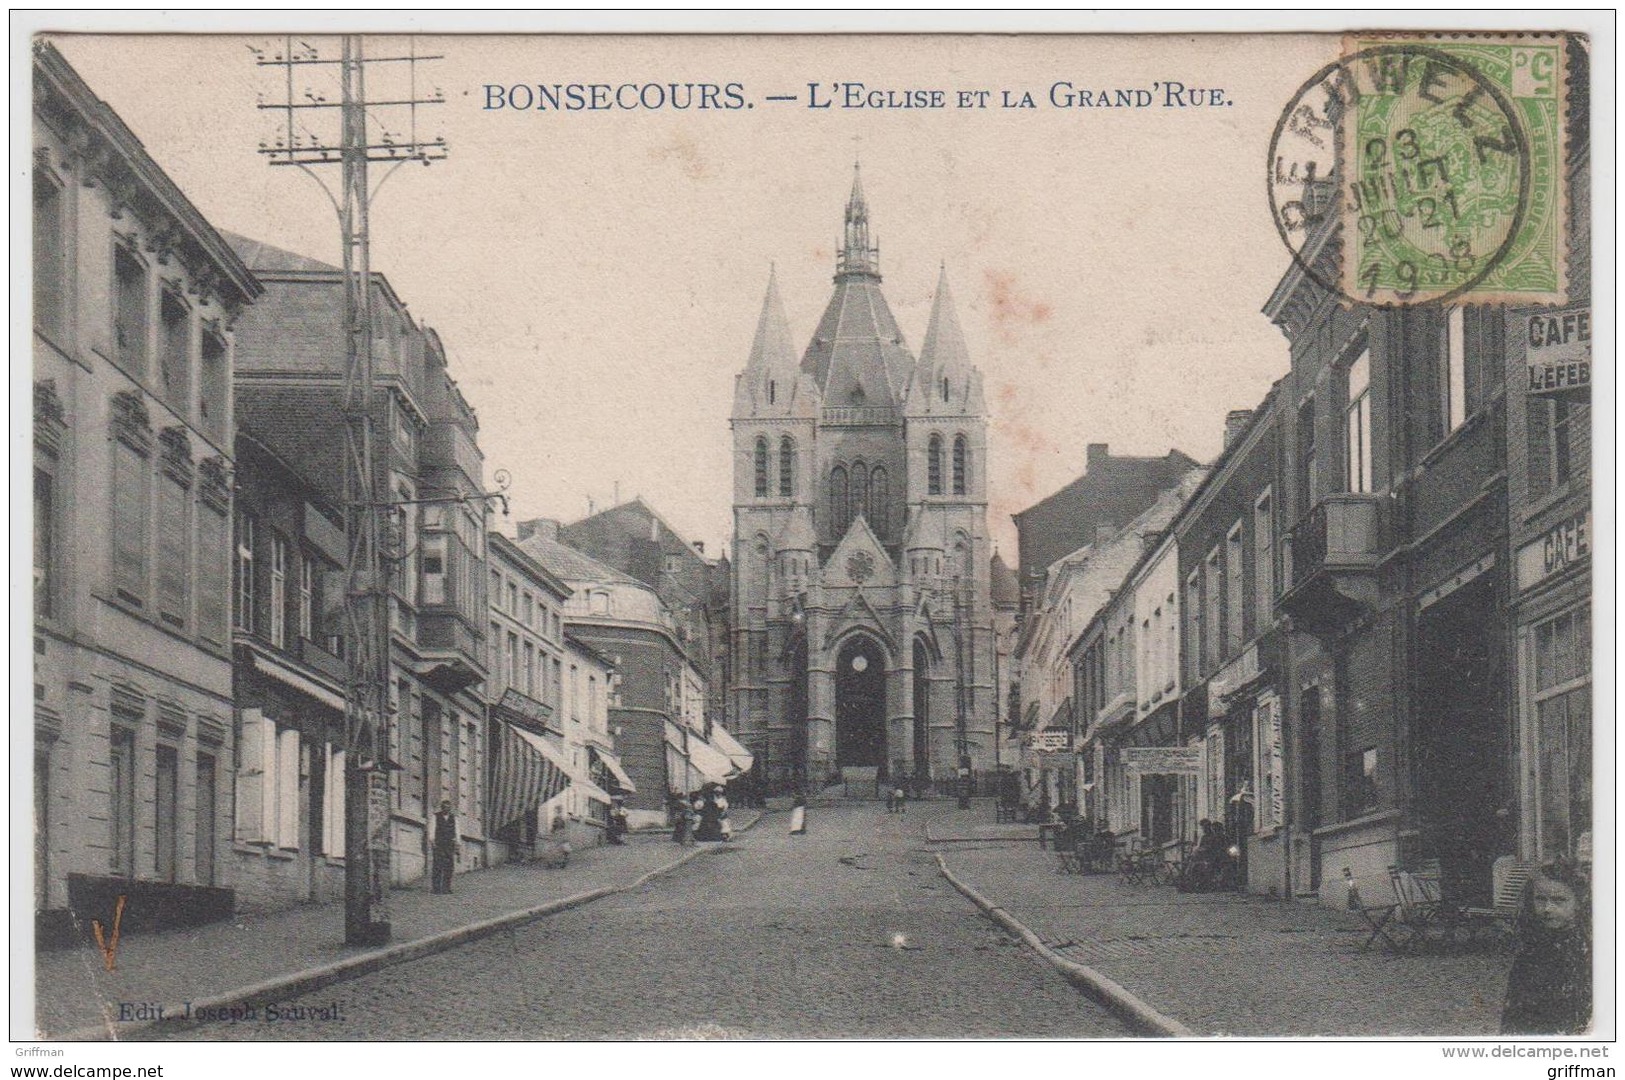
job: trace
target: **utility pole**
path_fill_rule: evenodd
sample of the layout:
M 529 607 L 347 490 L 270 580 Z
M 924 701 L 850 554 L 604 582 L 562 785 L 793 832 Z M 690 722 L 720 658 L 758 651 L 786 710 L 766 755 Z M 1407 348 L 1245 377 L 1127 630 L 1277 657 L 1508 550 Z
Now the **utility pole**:
M 416 55 L 414 42 L 405 54 L 366 59 L 361 35 L 344 35 L 337 59 L 290 35 L 270 53 L 252 46 L 257 66 L 283 69 L 282 100 L 257 106 L 280 114 L 280 130 L 258 150 L 274 166 L 296 166 L 318 181 L 338 215 L 342 239 L 345 451 L 344 501 L 347 560 L 345 569 L 346 763 L 345 773 L 346 943 L 374 946 L 388 941 L 391 931 L 386 902 L 390 879 L 389 771 L 392 716 L 389 701 L 391 676 L 388 559 L 384 550 L 392 512 L 387 456 L 377 453 L 387 443 L 389 395 L 377 387 L 373 351 L 369 205 L 394 168 L 370 188 L 369 163 L 400 165 L 413 160 L 427 165 L 446 156 L 445 138 L 418 140 L 417 106 L 443 103 L 443 91 L 421 98 L 417 89 L 418 65 L 441 57 Z M 405 92 L 369 101 L 365 87 L 368 65 L 405 64 Z M 337 68 L 338 101 L 309 86 L 295 99 L 295 74 L 330 74 Z M 342 171 L 338 198 L 313 168 L 337 163 Z M 319 134 L 310 127 L 325 128 L 329 110 L 337 110 L 338 130 Z M 377 119 L 380 141 L 373 143 L 370 126 Z M 383 117 L 401 128 L 392 132 Z

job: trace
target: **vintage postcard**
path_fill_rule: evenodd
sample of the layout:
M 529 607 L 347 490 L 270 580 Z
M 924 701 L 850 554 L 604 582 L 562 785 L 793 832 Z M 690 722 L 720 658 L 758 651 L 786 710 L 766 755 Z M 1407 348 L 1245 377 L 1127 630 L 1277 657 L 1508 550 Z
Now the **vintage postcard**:
M 31 617 L 32 694 L 12 725 L 16 798 L 12 1038 L 48 1069 L 80 1042 L 1501 1038 L 1614 1035 L 1614 806 L 1611 594 L 1613 441 L 1611 337 L 1593 385 L 1592 333 L 1612 333 L 1612 216 L 1594 233 L 1593 138 L 1612 168 L 1613 16 L 1366 26 L 1358 17 L 1195 32 L 1124 19 L 1089 33 L 469 33 L 374 19 L 137 35 L 56 23 L 13 41 L 31 76 L 13 111 L 16 252 L 14 400 L 32 400 L 32 587 L 13 589 L 13 624 Z

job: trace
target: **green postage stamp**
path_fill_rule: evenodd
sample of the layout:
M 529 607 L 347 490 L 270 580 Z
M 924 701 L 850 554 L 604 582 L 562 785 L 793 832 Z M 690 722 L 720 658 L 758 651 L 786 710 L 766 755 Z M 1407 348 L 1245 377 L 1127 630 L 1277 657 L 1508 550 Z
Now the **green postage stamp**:
M 1450 299 L 1528 304 L 1562 303 L 1566 297 L 1565 147 L 1567 72 L 1562 38 L 1545 35 L 1351 35 L 1345 39 L 1345 76 L 1351 79 L 1342 126 L 1344 257 L 1339 268 L 1342 293 L 1367 303 L 1405 304 Z

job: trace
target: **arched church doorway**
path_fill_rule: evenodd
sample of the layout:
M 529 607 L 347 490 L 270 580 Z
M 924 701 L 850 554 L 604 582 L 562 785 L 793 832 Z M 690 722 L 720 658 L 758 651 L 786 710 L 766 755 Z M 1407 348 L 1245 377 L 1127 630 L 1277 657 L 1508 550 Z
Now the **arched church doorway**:
M 929 691 L 928 680 L 930 667 L 928 650 L 923 640 L 916 638 L 913 645 L 913 776 L 921 781 L 929 777 Z
M 879 767 L 885 760 L 886 741 L 885 720 L 885 671 L 884 656 L 879 646 L 871 639 L 860 635 L 849 640 L 840 650 L 837 657 L 835 718 L 837 766 Z

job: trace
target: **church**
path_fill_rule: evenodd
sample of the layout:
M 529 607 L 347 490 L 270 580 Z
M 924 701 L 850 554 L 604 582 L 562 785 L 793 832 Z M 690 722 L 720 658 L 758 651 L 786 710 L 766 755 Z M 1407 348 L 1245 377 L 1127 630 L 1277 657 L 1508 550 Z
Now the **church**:
M 867 784 L 878 774 L 951 784 L 959 769 L 992 770 L 995 756 L 996 677 L 987 510 L 986 410 L 981 373 L 972 365 L 943 271 L 918 358 L 911 352 L 885 298 L 860 174 L 855 173 L 835 268 L 834 291 L 811 340 L 797 360 L 775 276 L 771 276 L 748 362 L 737 378 L 733 411 L 734 487 L 732 722 L 760 760 L 769 790 L 814 792 L 837 780 Z

